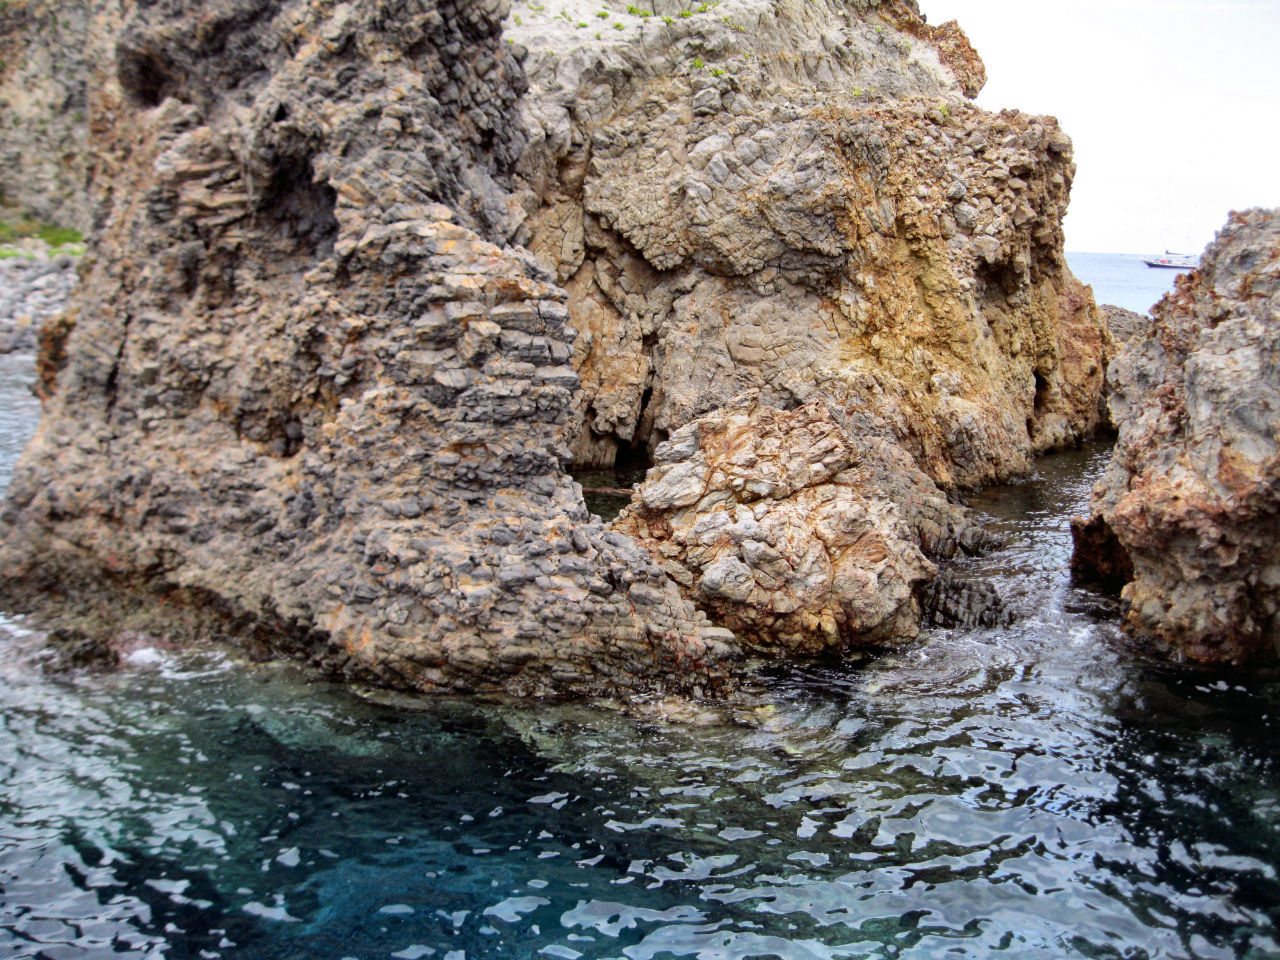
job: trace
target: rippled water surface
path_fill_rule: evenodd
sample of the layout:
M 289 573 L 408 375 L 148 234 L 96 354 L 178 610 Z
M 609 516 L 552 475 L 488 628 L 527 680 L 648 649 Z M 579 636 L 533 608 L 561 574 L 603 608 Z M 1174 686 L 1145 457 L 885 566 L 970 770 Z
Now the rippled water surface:
M 380 704 L 291 668 L 250 666 L 217 649 L 173 655 L 142 651 L 120 675 L 46 679 L 24 653 L 37 639 L 10 617 L 0 633 L 0 955 L 76 958 L 550 958 L 1121 958 L 1280 957 L 1280 800 L 1276 740 L 1280 685 L 1272 676 L 1222 677 L 1158 667 L 1124 648 L 1106 602 L 1068 585 L 1066 518 L 1082 504 L 1103 452 L 1085 451 L 1043 460 L 1040 479 L 975 498 L 1013 537 L 1009 549 L 966 566 L 968 575 L 994 578 L 1019 620 L 1003 631 L 933 631 L 910 650 L 855 666 L 772 670 L 751 724 L 702 728 L 657 725 L 584 705 Z

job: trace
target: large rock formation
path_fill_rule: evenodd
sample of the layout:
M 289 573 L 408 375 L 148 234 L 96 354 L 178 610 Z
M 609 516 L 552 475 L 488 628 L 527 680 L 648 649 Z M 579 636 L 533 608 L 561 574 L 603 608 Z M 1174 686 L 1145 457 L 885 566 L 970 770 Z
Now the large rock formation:
M 91 0 L 6 0 L 0 4 L 0 194 L 44 221 L 85 231 L 93 225 L 88 186 L 88 89 L 92 55 L 102 50 L 90 40 Z
M 918 592 L 935 571 L 929 560 L 978 545 L 937 532 L 974 529 L 941 491 L 1006 479 L 1028 469 L 1032 454 L 1075 442 L 1098 427 L 1104 362 L 1111 343 L 1100 313 L 1063 262 L 1061 223 L 1074 170 L 1070 141 L 1052 119 L 985 113 L 967 104 L 985 79 L 980 61 L 956 25 L 927 26 L 913 3 L 800 0 L 630 4 L 549 0 L 514 4 L 507 35 L 527 48 L 530 91 L 521 108 L 531 147 L 516 169 L 525 219 L 515 233 L 566 285 L 579 336 L 573 361 L 583 380 L 573 455 L 589 466 L 657 448 L 659 467 L 616 528 L 638 538 L 698 605 L 756 647 L 808 653 L 913 636 L 919 627 Z M 801 471 L 770 494 L 752 493 L 753 471 L 783 469 L 779 456 Z M 835 462 L 816 472 L 801 449 L 819 435 L 840 450 Z M 733 404 L 747 390 L 751 411 Z
M 1280 637 L 1280 326 L 1280 211 L 1255 210 L 1233 216 L 1204 254 L 1199 270 L 1178 279 L 1175 290 L 1154 307 L 1147 335 L 1132 337 L 1110 370 L 1111 407 L 1119 432 L 1114 458 L 1093 492 L 1090 516 L 1074 523 L 1076 568 L 1085 575 L 1123 583 L 1124 623 L 1133 633 L 1190 660 L 1213 662 L 1276 659 Z
M 98 3 L 90 119 L 97 232 L 69 318 L 46 329 L 40 359 L 47 416 L 10 489 L 0 550 L 0 597 L 7 606 L 125 610 L 131 621 L 232 632 L 366 679 L 423 689 L 593 693 L 661 687 L 702 694 L 723 690 L 740 652 L 732 634 L 708 624 L 697 603 L 765 648 L 801 651 L 911 635 L 918 618 L 915 591 L 939 557 L 976 544 L 969 520 L 941 492 L 1025 471 L 1033 453 L 1081 438 L 1096 424 L 1106 334 L 1091 300 L 1065 269 L 1060 228 L 1073 170 L 1070 143 L 1052 119 L 982 113 L 965 103 L 983 83 L 982 65 L 955 24 L 928 27 L 910 0 L 654 0 L 649 11 L 617 2 L 470 0 L 156 0 L 146 4 Z M 786 590 L 795 617 L 759 608 L 768 591 L 712 603 L 715 559 L 655 537 L 660 517 L 632 515 L 648 549 L 590 519 L 563 463 L 611 464 L 621 450 L 651 450 L 703 416 L 697 437 L 731 436 L 761 456 L 759 429 L 781 450 L 799 450 L 785 431 L 807 425 L 834 444 L 835 459 L 767 500 L 770 549 L 818 560 L 815 542 L 834 545 L 825 587 Z M 713 451 L 679 441 L 669 455 L 709 465 Z M 711 488 L 694 512 L 731 507 Z M 748 388 L 758 391 L 749 413 L 731 403 Z M 722 470 L 736 507 L 754 511 Z
M 99 30 L 118 39 L 93 88 L 95 181 L 104 222 L 67 324 L 50 332 L 42 354 L 47 412 L 8 492 L 0 557 L 0 593 L 7 608 L 52 607 L 111 629 L 182 624 L 303 655 L 356 678 L 426 690 L 603 693 L 660 687 L 706 695 L 720 688 L 737 650 L 728 634 L 707 624 L 639 547 L 591 520 L 563 466 L 562 430 L 579 380 L 568 364 L 574 338 L 562 292 L 529 256 L 495 245 L 505 214 L 503 182 L 524 148 L 512 113 L 524 85 L 520 66 L 501 39 L 499 2 L 232 0 L 215 5 L 163 0 L 133 7 L 118 24 L 104 5 Z
M 1033 453 L 1074 442 L 1096 426 L 1105 331 L 1093 302 L 1064 266 L 1061 224 L 1074 171 L 1070 141 L 1051 118 L 988 114 L 965 103 L 985 79 L 980 62 L 955 24 L 931 28 L 905 0 L 729 0 L 712 4 L 549 1 L 514 4 L 507 35 L 529 49 L 530 92 L 521 105 L 532 147 L 517 166 L 527 218 L 516 233 L 564 282 L 579 335 L 574 362 L 583 380 L 574 455 L 582 463 L 608 465 L 622 448 L 648 447 L 748 389 L 759 388 L 763 402 L 783 408 L 838 393 L 855 399 L 943 487 L 983 484 L 1026 471 Z

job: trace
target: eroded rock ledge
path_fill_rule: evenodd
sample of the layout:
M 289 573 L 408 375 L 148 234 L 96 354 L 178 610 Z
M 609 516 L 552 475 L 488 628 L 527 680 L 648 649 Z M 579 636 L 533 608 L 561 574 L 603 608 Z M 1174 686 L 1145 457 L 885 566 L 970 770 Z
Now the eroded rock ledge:
M 1131 337 L 1110 370 L 1111 410 L 1119 431 L 1114 457 L 1092 495 L 1091 516 L 1074 522 L 1076 569 L 1083 575 L 1123 584 L 1124 624 L 1131 632 L 1182 658 L 1206 663 L 1278 659 L 1280 594 L 1280 211 L 1251 210 L 1233 216 L 1204 254 L 1199 269 L 1178 279 L 1175 289 L 1153 308 L 1148 335 Z

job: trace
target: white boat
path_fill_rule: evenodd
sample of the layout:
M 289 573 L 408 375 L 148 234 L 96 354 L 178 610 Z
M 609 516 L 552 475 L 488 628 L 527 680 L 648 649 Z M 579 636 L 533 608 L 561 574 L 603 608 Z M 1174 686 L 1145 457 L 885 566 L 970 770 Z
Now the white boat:
M 1144 259 L 1144 263 L 1149 267 L 1157 268 L 1192 269 L 1198 266 L 1199 257 L 1194 255 L 1178 254 L 1166 251 L 1164 255 Z

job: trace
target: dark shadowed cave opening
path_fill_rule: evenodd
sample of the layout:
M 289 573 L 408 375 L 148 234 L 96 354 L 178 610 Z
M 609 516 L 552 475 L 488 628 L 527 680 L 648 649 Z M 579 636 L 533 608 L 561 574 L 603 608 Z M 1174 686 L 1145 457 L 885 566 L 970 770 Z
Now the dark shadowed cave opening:
M 321 260 L 332 252 L 338 231 L 336 215 L 336 191 L 326 182 L 316 180 L 310 156 L 285 155 L 279 158 L 272 175 L 258 202 L 259 214 L 274 227 L 274 231 L 280 238 L 295 242 L 300 250 Z
M 126 96 L 134 105 L 149 109 L 160 105 L 166 97 L 176 94 L 178 84 L 170 71 L 162 64 L 157 56 L 147 51 L 122 49 L 117 52 L 117 78 Z

